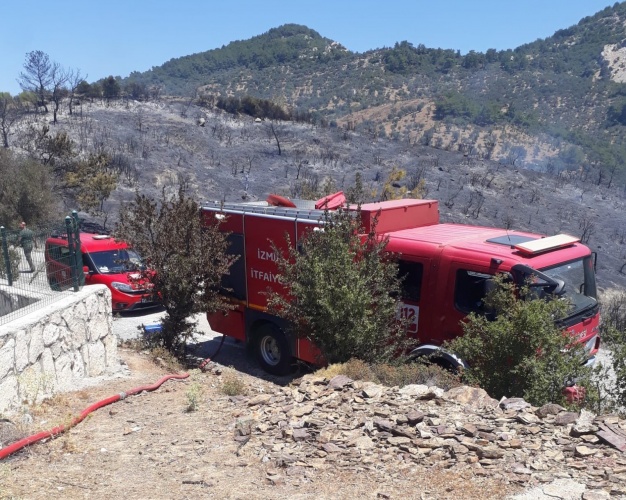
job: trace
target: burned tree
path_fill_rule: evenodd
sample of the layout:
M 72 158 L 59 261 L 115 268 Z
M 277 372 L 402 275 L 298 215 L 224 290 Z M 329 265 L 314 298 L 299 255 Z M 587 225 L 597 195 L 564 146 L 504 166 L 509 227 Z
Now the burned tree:
M 53 64 L 46 53 L 38 50 L 27 53 L 24 65 L 24 71 L 20 73 L 18 82 L 23 91 L 34 93 L 37 97 L 37 106 L 44 107 L 45 113 L 49 111 L 47 107 L 46 100 L 49 94 L 49 89 L 52 82 L 52 77 L 51 73 Z

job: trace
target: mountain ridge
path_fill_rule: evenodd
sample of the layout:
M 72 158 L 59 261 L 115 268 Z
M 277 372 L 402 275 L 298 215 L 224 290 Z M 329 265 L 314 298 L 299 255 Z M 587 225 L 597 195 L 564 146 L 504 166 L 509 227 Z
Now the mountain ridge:
M 163 86 L 166 93 L 193 95 L 197 93 L 221 96 L 251 96 L 275 101 L 291 108 L 305 110 L 322 119 L 344 125 L 350 120 L 355 129 L 367 130 L 373 127 L 380 133 L 399 140 L 419 140 L 432 133 L 433 119 L 442 127 L 452 126 L 470 136 L 504 127 L 515 128 L 521 134 L 546 137 L 544 149 L 556 149 L 553 155 L 529 155 L 528 165 L 544 170 L 552 160 L 563 170 L 579 168 L 583 162 L 622 173 L 626 168 L 626 152 L 621 144 L 626 142 L 626 88 L 620 67 L 626 59 L 625 40 L 626 4 L 621 3 L 582 19 L 578 24 L 558 31 L 553 35 L 509 50 L 469 51 L 465 56 L 452 49 L 433 49 L 403 41 L 391 47 L 374 49 L 361 53 L 349 51 L 340 44 L 305 26 L 284 25 L 247 40 L 233 42 L 220 48 L 172 60 L 145 73 L 134 73 L 121 82 Z M 410 107 L 417 98 L 434 107 L 426 122 L 400 123 L 397 115 L 371 121 L 347 118 L 363 111 L 392 103 L 401 108 Z M 452 134 L 441 143 L 461 146 Z M 513 137 L 509 148 L 517 146 Z

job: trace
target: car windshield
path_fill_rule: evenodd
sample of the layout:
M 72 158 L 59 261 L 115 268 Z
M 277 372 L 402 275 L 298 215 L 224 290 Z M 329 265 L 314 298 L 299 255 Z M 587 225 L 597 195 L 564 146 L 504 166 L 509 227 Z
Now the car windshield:
M 93 252 L 89 254 L 94 266 L 100 274 L 115 274 L 125 272 L 141 270 L 145 269 L 140 256 L 132 249 L 127 248 L 125 249 L 116 249 L 97 252 Z
M 576 313 L 589 308 L 597 304 L 596 296 L 597 297 L 595 277 L 593 260 L 591 256 L 585 258 L 572 261 L 540 270 L 543 274 L 556 281 L 564 283 L 561 296 L 567 299 L 571 302 L 573 308 L 572 313 Z

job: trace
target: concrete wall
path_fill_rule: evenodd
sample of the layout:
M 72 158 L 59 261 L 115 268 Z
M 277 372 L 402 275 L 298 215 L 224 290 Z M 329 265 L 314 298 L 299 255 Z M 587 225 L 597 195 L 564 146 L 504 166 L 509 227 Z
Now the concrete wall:
M 74 389 L 83 379 L 116 373 L 122 369 L 117 351 L 117 338 L 112 332 L 111 300 L 110 291 L 103 285 L 85 287 L 80 291 L 15 320 L 0 327 L 0 413 L 17 409 L 22 402 L 31 403 L 49 397 L 55 393 Z
M 0 317 L 11 313 L 23 307 L 25 307 L 37 301 L 39 299 L 34 296 L 29 296 L 24 292 L 18 289 L 11 287 L 0 285 Z

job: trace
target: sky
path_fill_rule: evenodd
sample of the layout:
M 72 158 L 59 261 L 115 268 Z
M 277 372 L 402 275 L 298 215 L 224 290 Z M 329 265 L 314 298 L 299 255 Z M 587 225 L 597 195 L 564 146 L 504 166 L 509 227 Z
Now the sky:
M 0 10 L 4 21 L 0 30 L 0 90 L 15 95 L 21 91 L 17 81 L 28 51 L 41 50 L 65 68 L 79 70 L 90 83 L 110 75 L 126 77 L 133 71 L 145 71 L 174 58 L 221 47 L 235 40 L 245 40 L 287 23 L 304 25 L 356 52 L 391 46 L 396 42 L 406 40 L 414 45 L 423 44 L 427 47 L 460 50 L 463 55 L 470 50 L 484 52 L 488 49 L 512 49 L 520 45 L 551 36 L 557 30 L 566 28 L 614 3 L 608 0 L 268 0 L 110 0 L 96 2 L 88 0 L 7 0 Z

